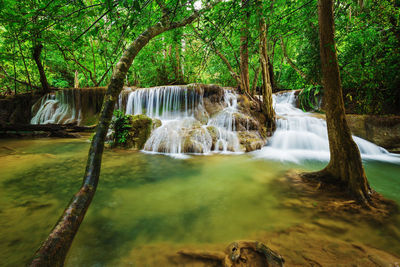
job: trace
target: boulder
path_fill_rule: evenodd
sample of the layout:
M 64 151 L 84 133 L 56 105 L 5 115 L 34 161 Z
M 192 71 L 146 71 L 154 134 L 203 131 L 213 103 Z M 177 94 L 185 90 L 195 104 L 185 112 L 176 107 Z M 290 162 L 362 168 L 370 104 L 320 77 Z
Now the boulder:
M 212 141 L 211 151 L 215 149 L 215 145 L 218 139 L 218 135 L 219 135 L 218 129 L 214 126 L 207 126 L 207 130 L 211 137 Z
M 207 124 L 208 120 L 209 120 L 209 116 L 206 110 L 201 106 L 198 106 L 200 107 L 196 109 L 194 113 L 194 117 L 203 124 Z
M 248 115 L 246 115 L 242 113 L 234 113 L 235 126 L 237 131 L 244 131 L 253 130 L 258 131 L 260 127 L 259 122 L 258 123 L 255 119 Z
M 241 146 L 244 151 L 249 152 L 260 149 L 266 144 L 266 140 L 263 138 L 261 136 L 257 131 L 239 131 L 238 134 L 239 139 L 240 143 Z
M 162 123 L 160 119 L 158 119 L 154 118 L 153 120 L 152 118 L 152 129 L 153 131 L 162 125 Z
M 197 127 L 193 128 L 189 128 L 185 134 L 183 142 L 183 152 L 186 153 L 206 153 L 210 151 L 211 149 L 212 144 L 212 140 L 211 136 L 207 130 L 208 129 L 206 129 L 202 127 Z
M 211 117 L 223 110 L 224 106 L 221 103 L 217 102 L 213 102 L 208 98 L 204 98 L 203 101 L 204 107 L 207 112 L 209 115 Z
M 144 115 L 133 115 L 129 116 L 129 117 L 131 129 L 130 127 L 129 132 L 125 146 L 127 148 L 143 149 L 144 145 L 149 137 L 151 132 L 153 128 L 152 127 L 153 123 L 152 119 Z
M 349 126 L 353 134 L 376 144 L 389 150 L 393 152 L 400 152 L 400 116 L 385 116 L 367 115 L 363 115 L 347 114 L 346 117 Z

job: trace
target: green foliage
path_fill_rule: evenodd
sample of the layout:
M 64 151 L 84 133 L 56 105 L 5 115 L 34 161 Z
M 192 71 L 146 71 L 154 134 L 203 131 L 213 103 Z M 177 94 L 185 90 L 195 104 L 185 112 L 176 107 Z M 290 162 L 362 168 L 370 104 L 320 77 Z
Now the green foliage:
M 320 107 L 319 106 L 321 98 L 321 88 L 320 86 L 316 86 L 310 85 L 302 90 L 299 94 L 298 96 L 300 108 L 301 108 L 305 111 L 313 110 L 314 111 L 318 111 Z
M 123 146 L 127 143 L 129 135 L 129 131 L 131 128 L 130 119 L 130 115 L 125 115 L 123 111 L 119 110 L 115 110 L 114 112 L 114 116 L 111 123 L 111 128 L 114 133 L 113 135 L 112 142 L 112 146 Z
M 30 91 L 29 79 L 33 85 L 40 86 L 38 70 L 32 56 L 34 46 L 40 43 L 44 46 L 41 57 L 50 87 L 73 87 L 76 71 L 80 87 L 97 86 L 106 86 L 110 79 L 113 68 L 125 48 L 144 30 L 158 21 L 162 14 L 155 1 L 137 0 L 112 1 L 108 0 L 79 1 L 39 0 L 22 1 L 0 0 L 0 93 L 23 92 Z M 169 84 L 202 83 L 216 83 L 225 86 L 236 86 L 236 81 L 229 72 L 227 66 L 215 52 L 215 48 L 224 55 L 233 69 L 238 73 L 240 69 L 240 47 L 243 27 L 248 30 L 249 70 L 251 84 L 259 64 L 259 23 L 258 8 L 254 1 L 246 1 L 246 6 L 242 7 L 243 0 L 223 1 L 190 26 L 167 32 L 153 39 L 136 57 L 126 79 L 126 85 L 146 87 Z M 400 51 L 400 14 L 399 1 L 385 0 L 365 1 L 335 1 L 335 34 L 346 107 L 350 112 L 375 114 L 400 112 Z M 275 87 L 279 89 L 293 89 L 306 88 L 303 97 L 306 108 L 312 108 L 314 91 L 310 90 L 310 84 L 320 83 L 321 79 L 318 29 L 317 0 L 276 0 L 262 2 L 262 13 L 267 23 L 268 55 L 274 71 Z M 174 22 L 187 16 L 194 1 L 167 0 L 165 5 L 173 11 Z M 280 45 L 281 37 L 284 41 L 288 56 L 295 65 L 305 74 L 306 78 L 295 71 L 285 58 Z M 255 84 L 260 87 L 262 81 L 260 75 Z

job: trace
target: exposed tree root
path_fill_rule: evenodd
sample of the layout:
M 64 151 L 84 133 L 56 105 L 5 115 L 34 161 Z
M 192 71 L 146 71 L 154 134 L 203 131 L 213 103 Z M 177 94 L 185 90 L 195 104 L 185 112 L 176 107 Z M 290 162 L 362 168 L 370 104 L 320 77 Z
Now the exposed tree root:
M 356 198 L 347 190 L 345 185 L 333 177 L 324 169 L 318 172 L 304 173 L 293 171 L 289 171 L 286 176 L 286 178 L 291 185 L 306 198 L 322 200 L 323 204 L 317 206 L 323 212 L 336 212 L 339 214 L 342 212 L 356 213 L 360 216 L 365 216 L 373 220 L 381 221 L 399 212 L 398 206 L 394 201 L 387 199 L 375 191 L 371 189 L 367 204 L 364 202 Z

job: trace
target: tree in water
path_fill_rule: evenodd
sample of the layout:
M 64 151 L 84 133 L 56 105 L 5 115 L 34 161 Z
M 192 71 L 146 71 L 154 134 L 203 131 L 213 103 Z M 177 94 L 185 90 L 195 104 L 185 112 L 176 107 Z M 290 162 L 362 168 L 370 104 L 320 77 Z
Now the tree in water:
M 326 117 L 328 132 L 330 151 L 330 161 L 326 168 L 316 173 L 308 173 L 304 174 L 305 177 L 314 178 L 319 178 L 326 182 L 330 182 L 344 186 L 348 191 L 350 195 L 366 206 L 368 207 L 371 199 L 370 187 L 368 183 L 362 163 L 360 152 L 356 144 L 353 139 L 345 117 L 344 101 L 342 95 L 342 89 L 334 37 L 334 23 L 333 0 L 318 0 L 318 12 L 320 43 L 320 51 L 322 71 L 323 77 L 324 95 L 326 106 Z
M 162 17 L 158 22 L 141 33 L 126 49 L 116 66 L 106 93 L 98 125 L 90 147 L 87 163 L 82 185 L 80 189 L 72 198 L 61 217 L 47 238 L 42 244 L 35 254 L 30 266 L 62 266 L 68 251 L 93 198 L 98 184 L 105 138 L 111 121 L 116 101 L 123 87 L 126 75 L 134 59 L 143 47 L 153 38 L 169 30 L 179 28 L 191 23 L 201 15 L 205 11 L 209 9 L 214 5 L 220 2 L 220 0 L 216 0 L 210 3 L 201 10 L 194 10 L 190 16 L 184 18 L 179 21 L 174 21 L 175 13 L 170 11 L 163 0 L 155 0 L 162 11 Z M 186 2 L 181 5 L 186 8 Z

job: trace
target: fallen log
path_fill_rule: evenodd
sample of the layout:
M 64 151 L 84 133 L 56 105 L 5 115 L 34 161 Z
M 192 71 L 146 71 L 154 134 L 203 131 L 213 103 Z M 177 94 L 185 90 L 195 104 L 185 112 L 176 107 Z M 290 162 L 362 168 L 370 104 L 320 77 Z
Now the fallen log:
M 89 132 L 94 131 L 96 125 L 90 126 L 79 126 L 75 124 L 14 124 L 10 125 L 0 125 L 0 131 L 51 131 L 64 130 L 70 132 Z
M 23 124 L 13 124 L 11 125 L 0 125 L 0 138 L 17 137 L 50 137 L 73 138 L 80 138 L 79 132 L 93 132 L 96 126 L 79 126 L 75 124 L 45 124 L 41 125 Z

